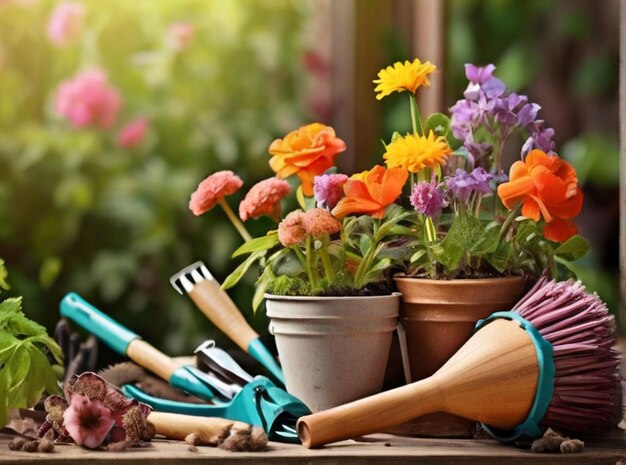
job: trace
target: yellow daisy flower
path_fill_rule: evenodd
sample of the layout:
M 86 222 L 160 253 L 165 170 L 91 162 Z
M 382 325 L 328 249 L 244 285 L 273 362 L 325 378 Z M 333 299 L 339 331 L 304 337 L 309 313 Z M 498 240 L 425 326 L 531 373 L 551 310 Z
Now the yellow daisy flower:
M 431 86 L 428 78 L 429 74 L 436 70 L 436 66 L 428 61 L 422 63 L 417 57 L 412 63 L 407 60 L 403 63 L 397 62 L 393 65 L 381 70 L 378 74 L 378 79 L 373 81 L 376 85 L 375 92 L 379 92 L 376 97 L 379 100 L 395 91 L 400 92 L 407 90 L 414 94 L 418 88 L 422 86 L 427 87 Z
M 397 167 L 401 167 L 413 173 L 417 173 L 421 171 L 425 168 L 433 168 L 444 165 L 452 151 L 446 140 L 443 136 L 436 137 L 432 130 L 427 136 L 418 136 L 410 134 L 404 137 L 398 138 L 386 146 L 386 152 L 383 157 L 386 163 L 389 168 Z

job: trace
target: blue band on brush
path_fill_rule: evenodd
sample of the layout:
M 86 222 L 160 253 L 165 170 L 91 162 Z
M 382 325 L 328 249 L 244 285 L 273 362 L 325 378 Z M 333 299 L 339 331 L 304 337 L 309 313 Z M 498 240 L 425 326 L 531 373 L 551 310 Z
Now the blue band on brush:
M 533 342 L 536 350 L 539 374 L 536 393 L 533 404 L 525 421 L 509 431 L 495 428 L 482 424 L 483 429 L 493 437 L 502 442 L 508 442 L 513 441 L 524 435 L 535 437 L 541 436 L 543 432 L 539 425 L 545 415 L 552 400 L 554 388 L 555 368 L 553 357 L 553 347 L 530 322 L 514 312 L 497 312 L 482 320 L 478 321 L 474 329 L 475 332 L 493 320 L 501 318 L 511 320 L 519 323 L 520 327 L 526 331 Z

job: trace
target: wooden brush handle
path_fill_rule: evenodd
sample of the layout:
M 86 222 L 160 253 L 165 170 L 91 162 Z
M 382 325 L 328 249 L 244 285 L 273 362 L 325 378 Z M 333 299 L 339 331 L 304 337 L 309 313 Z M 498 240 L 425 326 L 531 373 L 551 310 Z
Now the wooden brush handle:
M 257 333 L 252 329 L 229 296 L 220 286 L 216 280 L 204 280 L 197 283 L 188 293 L 191 298 L 198 307 L 205 315 L 213 323 L 242 349 L 247 352 L 251 341 L 259 337 Z
M 319 447 L 325 444 L 376 432 L 405 422 L 425 414 L 440 411 L 443 407 L 443 400 L 439 387 L 439 383 L 432 377 L 421 381 L 362 399 L 337 407 L 300 418 L 297 424 L 297 431 L 303 445 L 308 448 Z
M 174 360 L 164 354 L 148 343 L 140 339 L 134 339 L 129 345 L 126 350 L 126 354 L 129 358 L 140 366 L 149 370 L 164 380 L 168 382 L 171 376 L 179 367 Z

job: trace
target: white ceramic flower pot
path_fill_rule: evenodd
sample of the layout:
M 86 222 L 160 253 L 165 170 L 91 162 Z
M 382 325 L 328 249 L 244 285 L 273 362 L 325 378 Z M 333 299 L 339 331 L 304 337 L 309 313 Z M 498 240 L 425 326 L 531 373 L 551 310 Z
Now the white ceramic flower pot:
M 393 332 L 396 328 L 400 301 L 400 293 L 386 296 L 333 297 L 298 297 L 267 295 L 267 314 L 270 318 L 270 332 L 275 335 L 278 352 L 285 376 L 287 390 L 300 399 L 314 412 L 330 408 L 379 392 L 382 388 Z

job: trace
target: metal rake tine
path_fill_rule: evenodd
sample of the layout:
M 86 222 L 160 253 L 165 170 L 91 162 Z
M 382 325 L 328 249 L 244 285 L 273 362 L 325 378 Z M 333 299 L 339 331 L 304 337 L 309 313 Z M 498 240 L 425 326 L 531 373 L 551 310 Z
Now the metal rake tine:
M 275 431 L 275 434 L 282 437 L 289 438 L 296 438 L 298 437 L 297 434 L 289 432 L 281 431 Z
M 181 285 L 188 291 L 188 287 L 184 281 L 188 281 L 191 288 L 193 285 L 189 279 L 186 275 L 190 274 L 195 271 L 205 266 L 202 261 L 198 261 L 187 266 L 170 277 L 170 283 L 182 296 L 183 292 Z
M 289 432 L 296 434 L 297 434 L 297 431 L 293 428 L 285 424 L 283 424 L 281 425 L 284 431 Z

